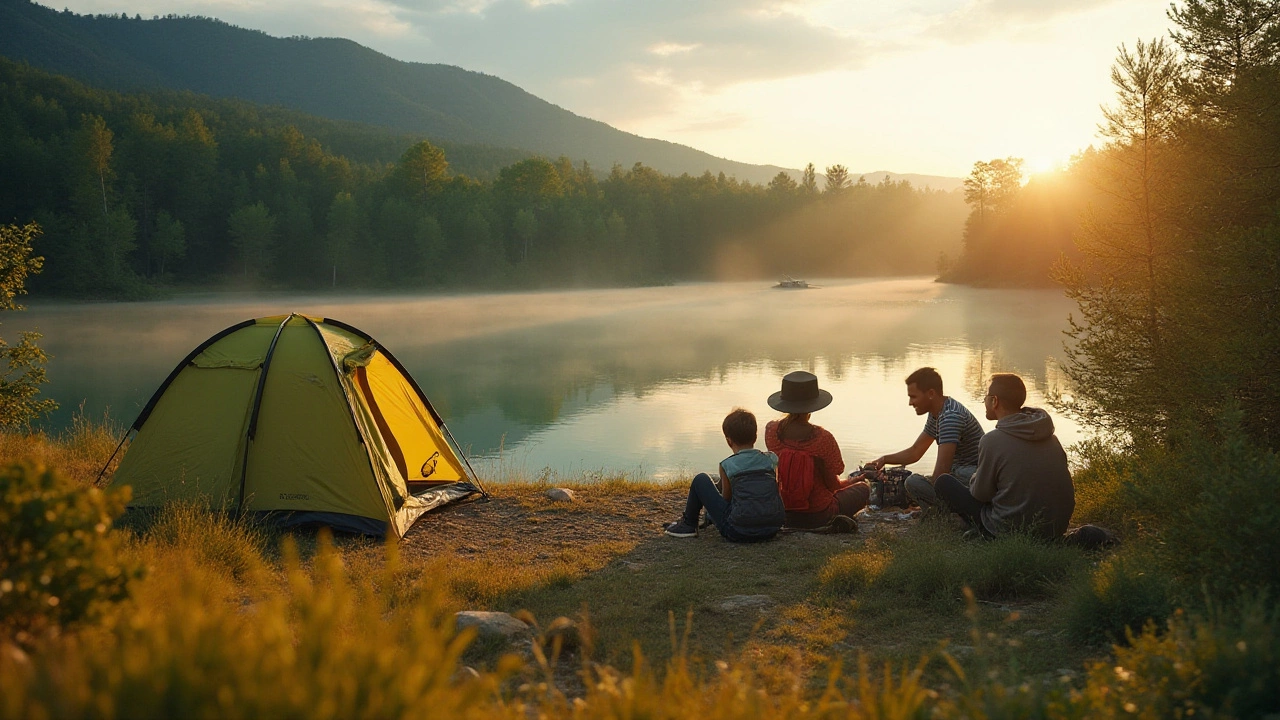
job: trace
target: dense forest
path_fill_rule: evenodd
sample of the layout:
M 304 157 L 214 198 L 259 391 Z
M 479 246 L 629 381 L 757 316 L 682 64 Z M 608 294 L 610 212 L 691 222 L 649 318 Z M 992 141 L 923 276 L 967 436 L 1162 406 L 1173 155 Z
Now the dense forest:
M 641 164 L 600 173 L 585 162 L 518 157 L 494 171 L 506 151 L 470 146 L 442 148 L 428 141 L 249 104 L 182 93 L 123 94 L 103 91 L 12 62 L 0 61 L 0 161 L 8 170 L 0 180 L 0 218 L 11 223 L 37 222 L 44 232 L 36 247 L 48 263 L 32 286 L 46 294 L 110 297 L 137 296 L 158 285 L 191 284 L 261 287 L 343 288 L 645 283 L 717 277 L 772 277 L 785 273 L 835 275 L 932 272 L 939 252 L 956 252 L 965 209 L 959 194 L 925 190 L 887 178 L 872 186 L 837 165 L 820 178 L 811 164 L 799 183 L 781 171 L 767 187 L 713 174 L 668 176 Z

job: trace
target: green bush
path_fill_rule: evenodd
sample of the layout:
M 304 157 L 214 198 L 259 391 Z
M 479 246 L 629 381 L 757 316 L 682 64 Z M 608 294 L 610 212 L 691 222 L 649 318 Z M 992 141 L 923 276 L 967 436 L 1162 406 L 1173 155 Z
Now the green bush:
M 1191 618 L 1179 613 L 1170 620 L 1164 633 L 1151 626 L 1133 639 L 1129 647 L 1117 647 L 1114 662 L 1096 663 L 1091 669 L 1082 700 L 1090 707 L 1090 716 L 1158 718 L 1175 717 L 1263 717 L 1280 711 L 1280 635 L 1277 631 L 1280 611 L 1255 597 L 1229 609 Z
M 1125 504 L 1141 522 L 1160 560 L 1192 596 L 1182 599 L 1194 602 L 1206 589 L 1211 597 L 1228 598 L 1261 591 L 1280 593 L 1280 563 L 1266 554 L 1280 545 L 1280 455 L 1250 444 L 1239 431 L 1226 430 L 1222 443 L 1192 438 L 1170 450 L 1148 451 L 1125 489 Z
M 0 653 L 0 717 L 118 717 L 153 718 L 302 717 L 323 720 L 328 718 L 467 717 L 496 692 L 499 675 L 486 675 L 471 681 L 455 678 L 459 658 L 473 631 L 454 634 L 453 619 L 433 595 L 414 605 L 393 610 L 373 583 L 354 583 L 324 537 L 309 569 L 303 566 L 290 540 L 286 540 L 283 577 L 265 578 L 242 598 L 228 597 L 226 573 L 182 554 L 169 557 L 164 571 L 146 580 L 128 611 L 111 616 L 93 642 L 53 642 L 19 663 Z
M 1091 524 L 1099 525 L 1127 537 L 1138 529 L 1134 523 L 1135 517 L 1126 503 L 1133 500 L 1125 496 L 1126 484 L 1132 482 L 1136 461 L 1134 455 L 1116 450 L 1114 446 L 1099 440 L 1088 440 L 1072 447 L 1074 460 L 1072 472 L 1076 503 L 1072 519 L 1072 525 Z
M 120 534 L 111 527 L 128 500 L 128 489 L 105 490 L 77 484 L 39 466 L 20 464 L 0 469 L 0 624 L 10 632 L 25 633 L 93 618 L 104 605 L 126 598 L 128 582 L 139 575 L 141 570 L 119 560 Z
M 881 547 L 869 547 L 838 556 L 829 561 L 820 572 L 819 579 L 831 591 L 848 593 L 867 587 L 889 591 L 909 602 L 959 599 L 965 586 L 971 588 L 977 597 L 984 600 L 1010 600 L 1050 596 L 1058 584 L 1084 568 L 1085 558 L 1078 550 L 1049 544 L 1032 537 L 1013 535 L 993 541 L 962 542 L 953 532 L 922 526 L 916 534 L 896 540 Z
M 1129 633 L 1140 633 L 1150 622 L 1161 626 L 1173 611 L 1172 582 L 1149 557 L 1122 556 L 1105 560 L 1093 575 L 1073 588 L 1067 599 L 1067 628 L 1073 638 L 1088 643 L 1124 643 Z

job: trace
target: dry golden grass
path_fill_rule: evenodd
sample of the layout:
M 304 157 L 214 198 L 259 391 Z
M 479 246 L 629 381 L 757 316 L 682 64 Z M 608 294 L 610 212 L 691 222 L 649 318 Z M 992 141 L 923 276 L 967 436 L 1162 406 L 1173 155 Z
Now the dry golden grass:
M 99 624 L 52 637 L 27 653 L 0 643 L 0 718 L 112 715 L 218 717 L 261 714 L 317 717 L 406 717 L 428 708 L 456 717 L 728 718 L 1086 717 L 1144 702 L 1132 689 L 1158 693 L 1166 657 L 1225 681 L 1236 676 L 1201 657 L 1201 631 L 1169 634 L 1181 645 L 1145 635 L 1144 683 L 1130 682 L 1107 667 L 1058 679 L 1058 667 L 1083 671 L 1096 646 L 1074 644 L 1065 636 L 1060 585 L 1075 579 L 1083 560 L 1073 551 L 1022 542 L 963 544 L 940 523 L 870 537 L 794 534 L 760 545 L 727 544 L 710 531 L 691 541 L 665 538 L 658 523 L 675 518 L 684 500 L 685 484 L 654 485 L 620 477 L 553 484 L 576 492 L 575 503 L 551 502 L 545 479 L 494 485 L 492 501 L 453 506 L 426 516 L 399 544 L 302 533 L 288 535 L 189 506 L 173 506 L 131 528 L 122 553 L 151 571 L 132 585 L 132 596 Z M 544 627 L 557 615 L 577 617 L 592 627 L 590 647 L 551 661 L 537 639 L 524 659 L 502 659 L 497 646 L 464 654 L 469 637 L 454 635 L 449 613 L 462 608 L 527 612 Z M 112 432 L 85 423 L 64 436 L 0 434 L 0 453 L 71 468 L 78 482 L 90 482 L 116 442 Z M 1250 678 L 1275 658 L 1274 616 L 1246 628 Z M 1208 625 L 1216 653 L 1245 644 L 1231 625 Z M 767 595 L 761 606 L 730 611 L 724 601 L 734 595 Z M 479 679 L 461 679 L 453 673 L 461 661 L 478 663 Z M 938 654 L 951 638 L 953 655 Z
M 93 483 L 124 433 L 122 429 L 107 421 L 94 421 L 81 414 L 75 414 L 71 428 L 59 435 L 50 435 L 42 431 L 28 430 L 0 431 L 0 458 L 7 462 L 27 461 L 47 467 L 57 468 L 62 475 L 83 483 Z

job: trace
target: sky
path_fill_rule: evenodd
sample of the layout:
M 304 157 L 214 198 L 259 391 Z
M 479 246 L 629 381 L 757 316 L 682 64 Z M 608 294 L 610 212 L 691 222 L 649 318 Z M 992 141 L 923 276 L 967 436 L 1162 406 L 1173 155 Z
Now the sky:
M 400 60 L 449 64 L 501 77 L 554 104 L 634 133 L 688 145 L 728 159 L 796 168 L 812 162 L 820 169 L 839 162 L 856 173 L 878 171 L 965 176 L 976 161 L 1017 155 L 1032 172 L 1051 169 L 1096 140 L 1099 106 L 1113 98 L 1108 72 L 1119 45 L 1168 34 L 1167 3 L 1161 0 L 538 0 L 62 0 L 40 1 L 81 13 L 204 15 L 278 36 L 346 37 Z

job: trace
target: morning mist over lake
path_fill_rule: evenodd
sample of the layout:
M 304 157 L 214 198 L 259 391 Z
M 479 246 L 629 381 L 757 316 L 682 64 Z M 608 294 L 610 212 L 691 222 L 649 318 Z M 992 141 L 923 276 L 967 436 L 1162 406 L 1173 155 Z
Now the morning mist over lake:
M 1036 404 L 1043 404 L 1045 390 L 1064 390 L 1055 358 L 1062 353 L 1061 317 L 1070 304 L 1054 292 L 1035 290 L 974 290 L 933 283 L 929 277 L 857 281 L 833 280 L 807 292 L 776 291 L 766 283 L 698 284 L 656 288 L 429 297 L 278 297 L 35 307 L 27 312 L 45 334 L 44 346 L 59 360 L 50 372 L 61 408 L 51 419 L 54 428 L 66 427 L 81 403 L 90 419 L 108 410 L 117 423 L 130 424 L 177 359 L 209 335 L 240 320 L 293 309 L 355 323 L 393 351 L 424 387 L 459 441 L 499 479 L 505 474 L 536 475 L 546 468 L 569 479 L 586 472 L 625 472 L 663 482 L 716 465 L 724 444 L 716 428 L 727 407 L 742 406 L 770 418 L 765 400 L 782 374 L 798 368 L 819 373 L 838 400 L 821 420 L 841 441 L 852 462 L 869 460 L 919 432 L 920 421 L 906 403 L 904 378 L 919 365 L 934 365 L 943 372 L 950 394 L 979 410 L 987 376 L 996 368 L 1015 369 L 1026 377 Z M 1074 424 L 1064 420 L 1058 432 L 1067 444 L 1083 437 Z M 932 466 L 932 453 L 920 465 Z
M 1280 718 L 1280 443 L 1280 0 L 927 0 L 448 0 L 64 0 L 0 0 L 0 718 L 657 719 Z

